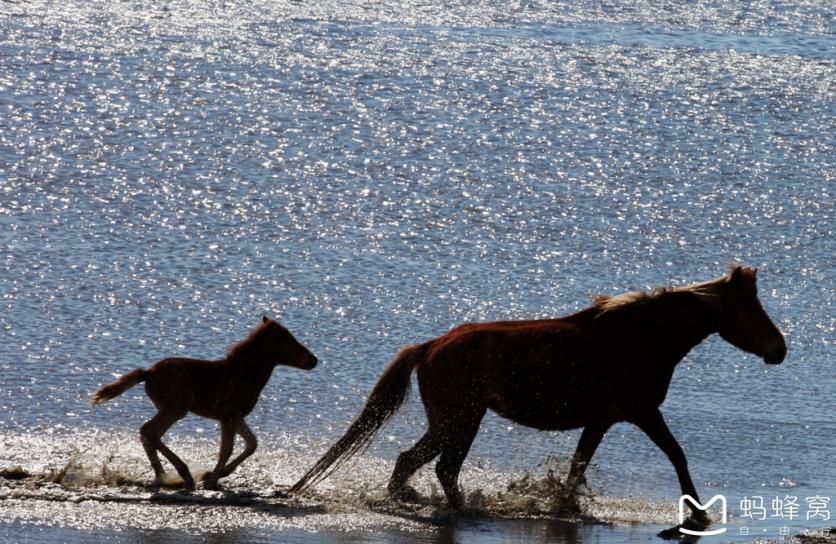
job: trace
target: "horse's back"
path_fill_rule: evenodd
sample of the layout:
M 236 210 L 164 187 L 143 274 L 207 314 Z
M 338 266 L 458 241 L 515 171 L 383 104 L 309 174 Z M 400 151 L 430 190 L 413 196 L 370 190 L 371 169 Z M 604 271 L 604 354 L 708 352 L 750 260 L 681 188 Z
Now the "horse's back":
M 541 429 L 565 429 L 581 427 L 598 420 L 623 421 L 648 408 L 658 407 L 664 400 L 672 375 L 674 365 L 685 353 L 670 353 L 656 331 L 668 325 L 653 316 L 638 315 L 642 308 L 633 313 L 619 312 L 603 314 L 593 307 L 562 318 L 554 319 L 464 324 L 433 340 L 425 362 L 418 367 L 418 380 L 425 403 L 450 403 L 477 403 L 521 424 Z
M 148 369 L 149 374 L 145 384 L 146 391 L 149 397 L 159 410 L 163 408 L 190 411 L 194 411 L 200 400 L 208 394 L 213 394 L 222 387 L 225 381 L 222 362 L 185 358 L 174 357 L 163 359 Z
M 481 404 L 503 416 L 524 425 L 542 429 L 565 429 L 583 426 L 601 407 L 597 399 L 606 394 L 608 388 L 606 363 L 593 356 L 596 350 L 588 330 L 582 323 L 568 319 L 471 323 L 460 326 L 433 341 L 426 360 L 418 369 L 419 384 L 425 403 L 437 404 L 446 402 L 452 405 L 465 402 Z
M 149 375 L 148 381 L 187 380 L 199 379 L 203 376 L 211 376 L 219 373 L 224 365 L 222 361 L 210 361 L 191 358 L 176 357 L 172 357 L 161 360 L 148 369 Z

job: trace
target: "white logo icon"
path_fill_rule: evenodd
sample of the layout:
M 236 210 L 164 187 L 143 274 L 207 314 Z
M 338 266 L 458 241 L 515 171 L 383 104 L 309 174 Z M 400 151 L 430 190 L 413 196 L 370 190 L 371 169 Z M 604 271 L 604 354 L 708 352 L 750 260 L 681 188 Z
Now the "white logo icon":
M 691 504 L 699 510 L 706 511 L 714 502 L 719 501 L 722 511 L 722 523 L 727 524 L 727 503 L 726 498 L 722 495 L 714 495 L 705 505 L 701 504 L 691 496 L 686 494 L 680 497 L 679 502 L 679 524 L 682 525 L 686 517 L 685 512 L 686 501 Z M 700 536 L 708 536 L 721 534 L 727 531 L 725 527 L 713 530 L 697 531 L 680 527 L 679 531 L 684 534 Z

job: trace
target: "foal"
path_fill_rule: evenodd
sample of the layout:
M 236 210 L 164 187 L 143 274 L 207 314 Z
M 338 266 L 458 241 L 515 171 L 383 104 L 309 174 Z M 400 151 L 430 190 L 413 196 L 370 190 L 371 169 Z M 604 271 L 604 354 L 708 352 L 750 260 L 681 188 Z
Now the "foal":
M 195 483 L 187 465 L 162 442 L 161 438 L 173 424 L 191 412 L 204 417 L 220 420 L 221 440 L 219 457 L 215 468 L 203 477 L 204 486 L 208 489 L 216 488 L 219 479 L 229 475 L 257 449 L 257 439 L 244 420 L 253 409 L 275 366 L 284 365 L 308 370 L 316 367 L 317 359 L 307 348 L 297 341 L 289 331 L 277 322 L 264 317 L 262 323 L 244 340 L 233 347 L 225 359 L 214 361 L 180 358 L 163 359 L 148 369 L 135 369 L 114 382 L 100 387 L 92 396 L 92 404 L 102 404 L 117 396 L 138 383 L 145 382 L 146 393 L 157 408 L 157 414 L 141 426 L 140 432 L 142 443 L 155 473 L 154 485 L 161 485 L 165 474 L 157 452 L 161 452 L 175 468 L 187 488 L 193 488 Z M 241 435 L 245 443 L 244 451 L 227 464 L 233 450 L 235 434 Z

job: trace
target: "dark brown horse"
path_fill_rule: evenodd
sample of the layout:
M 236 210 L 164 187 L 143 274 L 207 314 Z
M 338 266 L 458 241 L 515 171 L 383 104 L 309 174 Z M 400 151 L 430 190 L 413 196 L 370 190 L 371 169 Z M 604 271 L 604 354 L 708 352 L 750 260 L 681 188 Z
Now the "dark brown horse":
M 138 383 L 144 382 L 147 394 L 157 408 L 157 414 L 140 427 L 141 440 L 155 473 L 154 485 L 161 485 L 165 474 L 157 452 L 162 453 L 175 468 L 187 487 L 194 488 L 194 480 L 186 464 L 161 442 L 162 436 L 176 422 L 191 412 L 204 417 L 220 420 L 221 442 L 219 457 L 215 468 L 203 477 L 205 488 L 215 488 L 220 478 L 227 476 L 257 449 L 257 439 L 244 420 L 253 409 L 275 366 L 284 365 L 304 369 L 313 369 L 318 360 L 307 348 L 297 341 L 289 331 L 278 323 L 265 317 L 262 323 L 244 340 L 233 347 L 225 359 L 214 361 L 179 358 L 164 359 L 147 369 L 133 370 L 112 383 L 99 388 L 92 397 L 92 404 L 101 404 L 117 396 Z M 227 464 L 233 450 L 235 434 L 241 435 L 245 443 L 244 451 Z
M 651 293 L 629 293 L 615 297 L 597 296 L 592 307 L 560 319 L 464 324 L 429 342 L 404 348 L 383 373 L 360 414 L 341 439 L 290 489 L 297 492 L 321 479 L 364 446 L 401 405 L 409 388 L 411 372 L 415 369 L 429 425 L 426 433 L 415 446 L 399 455 L 387 489 L 394 496 L 409 496 L 408 479 L 422 466 L 440 455 L 435 471 L 451 506 L 463 502 L 457 482 L 460 469 L 487 409 L 520 424 L 543 430 L 583 429 L 566 483 L 571 496 L 601 439 L 615 422 L 634 422 L 666 454 L 675 467 L 683 493 L 699 500 L 690 476 L 683 451 L 670 432 L 659 409 L 667 392 L 676 364 L 695 346 L 715 332 L 734 346 L 762 357 L 768 364 L 780 364 L 787 353 L 784 338 L 762 308 L 756 293 L 756 269 L 734 266 L 726 275 L 714 280 L 684 287 L 659 289 Z M 707 524 L 704 510 L 694 509 L 690 520 L 695 524 Z

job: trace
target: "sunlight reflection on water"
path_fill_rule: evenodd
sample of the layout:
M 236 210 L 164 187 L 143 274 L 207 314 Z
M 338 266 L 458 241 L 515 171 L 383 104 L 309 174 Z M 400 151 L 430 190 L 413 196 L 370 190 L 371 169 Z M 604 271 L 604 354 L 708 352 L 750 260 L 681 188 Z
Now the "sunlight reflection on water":
M 590 295 L 714 278 L 734 259 L 761 268 L 761 299 L 789 339 L 787 363 L 770 369 L 715 338 L 695 350 L 677 371 L 664 411 L 684 445 L 700 485 L 742 493 L 791 478 L 805 492 L 833 490 L 836 476 L 826 459 L 833 453 L 835 383 L 825 371 L 834 336 L 833 197 L 834 165 L 832 8 L 812 2 L 790 8 L 774 2 L 697 9 L 689 4 L 600 6 L 596 3 L 443 4 L 213 3 L 178 1 L 165 3 L 7 3 L 0 19 L 0 336 L 0 430 L 136 429 L 151 410 L 139 388 L 104 409 L 89 410 L 86 399 L 99 384 L 117 374 L 171 354 L 217 358 L 266 314 L 280 318 L 323 362 L 314 374 L 279 369 L 251 419 L 260 435 L 293 435 L 312 452 L 319 451 L 352 419 L 384 365 L 401 345 L 437 336 L 461 321 L 556 316 L 581 308 Z M 596 456 L 599 483 L 608 493 L 671 497 L 678 487 L 665 458 L 632 427 L 615 427 Z M 570 455 L 577 434 L 537 433 L 488 417 L 469 461 L 501 472 L 530 469 L 550 454 Z M 424 417 L 414 398 L 369 454 L 388 461 L 422 433 Z M 179 436 L 215 433 L 213 424 L 191 418 L 173 431 Z

